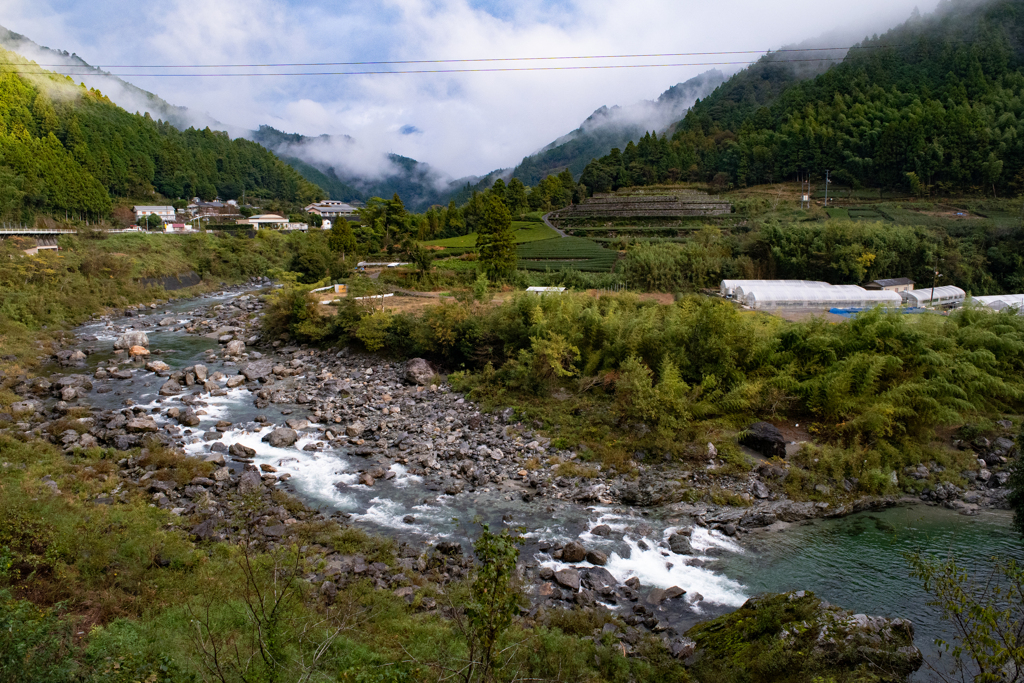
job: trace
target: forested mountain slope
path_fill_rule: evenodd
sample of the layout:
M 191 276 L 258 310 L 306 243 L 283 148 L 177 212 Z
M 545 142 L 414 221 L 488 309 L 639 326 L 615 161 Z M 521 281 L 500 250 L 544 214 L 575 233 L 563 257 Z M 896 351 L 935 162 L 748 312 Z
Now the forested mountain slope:
M 181 131 L 168 123 L 124 111 L 99 92 L 75 85 L 71 79 L 46 72 L 10 51 L 0 50 L 0 145 L 0 216 L 6 219 L 26 219 L 39 212 L 99 217 L 109 213 L 113 197 L 155 198 L 155 192 L 170 198 L 204 197 L 236 198 L 242 195 L 270 198 L 291 203 L 310 202 L 325 196 L 324 190 L 303 179 L 298 173 L 257 143 L 241 139 L 231 140 L 227 133 L 192 129 Z
M 697 100 L 708 95 L 725 80 L 725 75 L 717 70 L 711 70 L 669 88 L 654 101 L 645 101 L 623 107 L 600 107 L 575 130 L 544 147 L 541 151 L 527 157 L 513 170 L 513 175 L 529 186 L 535 186 L 548 175 L 557 173 L 566 168 L 576 177 L 580 175 L 589 161 L 606 154 L 613 148 L 621 148 L 631 141 L 636 141 L 649 130 L 663 130 L 683 116 L 690 106 Z
M 918 16 L 881 36 L 865 40 L 838 65 L 814 79 L 791 83 L 769 76 L 762 85 L 756 77 L 770 73 L 771 65 L 760 64 L 734 77 L 705 100 L 693 106 L 670 139 L 660 138 L 599 160 L 587 168 L 581 181 L 595 192 L 632 184 L 647 184 L 677 178 L 747 185 L 831 170 L 835 179 L 854 186 L 897 187 L 918 192 L 1008 192 L 1024 184 L 1024 98 L 1024 2 L 1008 0 L 989 2 L 942 2 L 932 16 Z

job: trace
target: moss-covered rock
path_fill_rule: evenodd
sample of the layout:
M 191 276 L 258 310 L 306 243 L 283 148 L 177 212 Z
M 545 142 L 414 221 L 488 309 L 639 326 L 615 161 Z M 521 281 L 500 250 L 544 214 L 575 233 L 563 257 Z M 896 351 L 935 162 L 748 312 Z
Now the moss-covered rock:
M 695 626 L 685 634 L 696 643 L 697 649 L 686 661 L 696 681 L 775 683 L 821 680 L 838 683 L 869 682 L 903 682 L 924 663 L 921 653 L 913 644 L 913 626 L 911 621 L 855 614 L 822 601 L 809 592 L 798 592 L 750 598 L 738 611 Z

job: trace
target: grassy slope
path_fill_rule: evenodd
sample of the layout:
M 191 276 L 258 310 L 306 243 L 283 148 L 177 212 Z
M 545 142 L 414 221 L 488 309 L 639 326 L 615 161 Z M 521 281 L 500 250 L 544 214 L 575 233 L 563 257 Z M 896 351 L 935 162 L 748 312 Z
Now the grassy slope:
M 555 231 L 542 224 L 523 221 L 514 221 L 512 225 L 516 244 L 547 240 L 559 237 Z M 424 246 L 439 246 L 454 249 L 470 249 L 476 246 L 476 233 L 471 233 L 463 236 L 422 242 Z

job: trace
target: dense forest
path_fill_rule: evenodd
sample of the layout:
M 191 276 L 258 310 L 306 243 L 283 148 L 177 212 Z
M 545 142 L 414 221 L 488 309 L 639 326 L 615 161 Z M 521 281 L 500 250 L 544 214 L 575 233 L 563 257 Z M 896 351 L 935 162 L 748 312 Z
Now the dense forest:
M 179 131 L 170 124 L 124 111 L 97 91 L 75 85 L 70 79 L 45 72 L 27 73 L 39 69 L 10 51 L 0 51 L 5 66 L 0 67 L 0 218 L 23 221 L 38 213 L 63 214 L 85 218 L 99 218 L 109 213 L 114 197 L 142 199 L 159 195 L 171 198 L 234 198 L 242 196 L 275 199 L 299 205 L 323 198 L 326 194 L 258 144 L 207 129 Z
M 879 37 L 867 38 L 852 50 L 843 62 L 816 78 L 800 81 L 773 56 L 733 77 L 706 99 L 694 105 L 670 137 L 648 134 L 640 141 L 590 163 L 580 179 L 590 192 L 602 192 L 630 185 L 644 185 L 679 179 L 711 182 L 721 187 L 768 183 L 810 174 L 821 177 L 830 169 L 835 180 L 851 186 L 898 188 L 918 194 L 980 193 L 995 194 L 1020 191 L 1024 183 L 1024 4 L 1007 0 L 982 4 L 944 0 L 932 16 L 914 15 L 909 21 Z

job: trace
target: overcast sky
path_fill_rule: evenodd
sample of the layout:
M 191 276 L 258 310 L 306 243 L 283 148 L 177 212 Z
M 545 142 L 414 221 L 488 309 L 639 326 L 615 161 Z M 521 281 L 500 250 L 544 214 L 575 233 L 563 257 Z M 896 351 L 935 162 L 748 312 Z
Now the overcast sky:
M 594 0 L 562 2 L 539 0 L 389 0 L 378 2 L 335 0 L 99 0 L 0 0 L 0 24 L 45 46 L 74 52 L 93 65 L 243 64 L 542 57 L 762 50 L 799 42 L 838 30 L 854 41 L 906 20 L 916 5 L 924 13 L 933 10 L 936 0 L 863 0 L 853 3 L 747 0 Z M 371 149 L 414 157 L 457 177 L 515 165 L 525 156 L 578 126 L 597 107 L 655 98 L 668 87 L 713 67 L 729 72 L 739 67 L 694 65 L 663 68 L 535 72 L 237 78 L 124 78 L 172 103 L 203 111 L 231 126 L 254 128 L 265 122 L 287 132 L 349 134 Z M 737 61 L 747 58 L 735 56 L 584 61 L 588 64 Z

